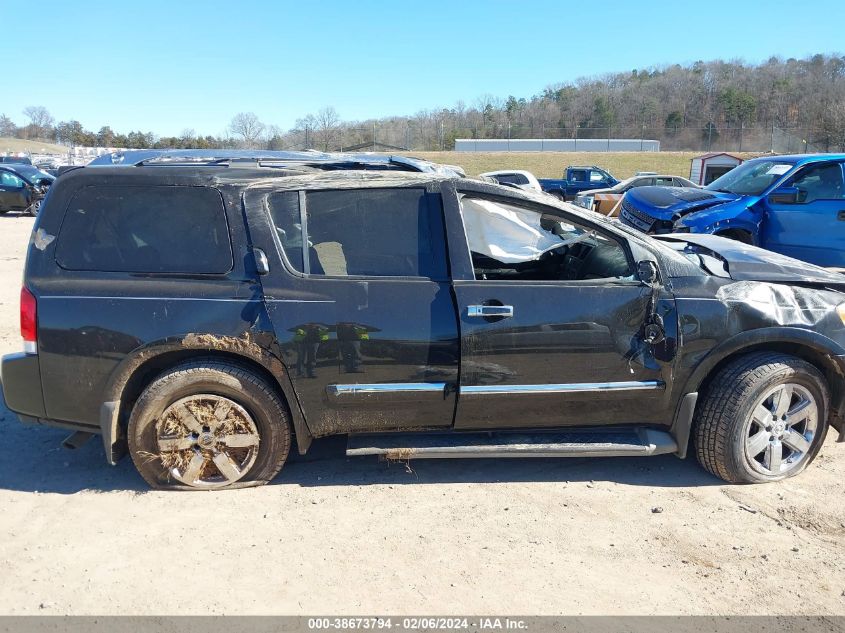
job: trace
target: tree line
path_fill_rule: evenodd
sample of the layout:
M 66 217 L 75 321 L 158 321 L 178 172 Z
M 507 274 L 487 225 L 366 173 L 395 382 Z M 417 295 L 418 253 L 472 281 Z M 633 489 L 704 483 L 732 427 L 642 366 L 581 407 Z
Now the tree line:
M 107 124 L 94 133 L 75 120 L 56 122 L 44 106 L 30 106 L 22 112 L 27 121 L 17 126 L 8 116 L 0 113 L 0 136 L 47 140 L 66 145 L 138 148 L 240 148 L 334 150 L 359 147 L 375 142 L 388 146 L 421 150 L 452 149 L 455 138 L 576 138 L 633 137 L 643 134 L 676 148 L 700 148 L 703 137 L 711 141 L 730 131 L 798 128 L 823 150 L 845 146 L 845 55 L 816 55 L 802 59 L 773 57 L 759 64 L 720 60 L 631 70 L 551 85 L 538 94 L 528 97 L 484 95 L 471 104 L 459 100 L 454 106 L 421 111 L 409 116 L 395 116 L 344 122 L 333 106 L 301 118 L 288 130 L 261 121 L 253 112 L 238 113 L 232 118 L 224 134 L 203 136 L 188 128 L 178 136 L 159 136 L 152 132 L 117 133 Z

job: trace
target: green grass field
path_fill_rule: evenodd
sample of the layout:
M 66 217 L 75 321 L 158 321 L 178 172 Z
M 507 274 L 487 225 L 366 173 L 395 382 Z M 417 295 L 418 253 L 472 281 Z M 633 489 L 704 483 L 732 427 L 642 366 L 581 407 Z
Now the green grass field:
M 58 145 L 39 141 L 18 139 L 5 137 L 0 137 L 0 154 L 7 153 L 16 153 L 20 152 L 44 154 L 66 154 L 69 148 Z
M 407 154 L 437 162 L 461 166 L 471 177 L 489 171 L 504 169 L 521 169 L 530 171 L 539 178 L 561 178 L 567 165 L 595 165 L 606 169 L 617 178 L 622 179 L 632 176 L 641 171 L 647 171 L 689 177 L 692 158 L 701 152 L 588 152 L 569 153 L 561 152 L 431 152 L 411 152 Z

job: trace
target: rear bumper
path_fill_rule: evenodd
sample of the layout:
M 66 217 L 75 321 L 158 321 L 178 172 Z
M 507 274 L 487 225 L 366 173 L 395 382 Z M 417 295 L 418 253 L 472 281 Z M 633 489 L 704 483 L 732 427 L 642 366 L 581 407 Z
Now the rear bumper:
M 39 358 L 37 354 L 16 353 L 2 357 L 0 364 L 0 380 L 2 384 L 3 395 L 7 408 L 16 413 L 22 423 L 43 425 L 75 431 L 83 431 L 91 433 L 101 433 L 100 427 L 81 423 L 46 418 L 40 371 Z
M 34 354 L 17 353 L 3 356 L 0 366 L 0 380 L 2 380 L 3 395 L 7 406 L 12 411 L 21 415 L 39 419 L 46 416 L 40 373 L 39 356 Z

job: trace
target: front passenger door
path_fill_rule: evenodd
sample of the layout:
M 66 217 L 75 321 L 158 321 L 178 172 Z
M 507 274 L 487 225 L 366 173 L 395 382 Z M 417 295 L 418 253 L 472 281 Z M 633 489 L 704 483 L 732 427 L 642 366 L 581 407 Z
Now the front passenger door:
M 453 202 L 462 218 L 463 234 L 450 234 L 450 249 L 461 330 L 461 360 L 459 398 L 455 427 L 461 429 L 521 428 L 658 423 L 666 422 L 665 383 L 671 358 L 643 341 L 643 330 L 657 295 L 634 276 L 634 263 L 623 238 L 555 208 L 467 189 L 458 192 Z M 663 312 L 666 324 L 673 321 L 674 303 L 669 295 L 659 298 L 655 310 Z
M 794 187 L 799 192 L 794 202 L 786 202 L 779 198 L 770 196 L 766 201 L 767 212 L 763 226 L 761 244 L 765 248 L 821 266 L 840 267 L 845 266 L 845 181 L 842 162 L 831 162 L 808 166 L 800 171 L 786 183 L 786 187 Z
M 26 208 L 26 191 L 24 181 L 16 175 L 6 170 L 0 170 L 0 211 Z

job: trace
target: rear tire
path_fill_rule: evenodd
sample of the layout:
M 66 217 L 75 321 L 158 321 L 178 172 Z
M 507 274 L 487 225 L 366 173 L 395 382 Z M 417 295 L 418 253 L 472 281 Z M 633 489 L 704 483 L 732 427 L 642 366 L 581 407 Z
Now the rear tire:
M 129 453 L 141 476 L 152 488 L 192 490 L 247 487 L 265 484 L 281 470 L 290 450 L 291 434 L 286 407 L 273 387 L 263 378 L 247 368 L 214 359 L 201 359 L 181 364 L 163 373 L 149 384 L 132 408 L 128 428 Z
M 699 462 L 710 473 L 731 483 L 761 483 L 781 480 L 799 474 L 817 455 L 826 435 L 830 396 L 826 380 L 817 368 L 804 360 L 786 354 L 770 352 L 755 352 L 737 358 L 721 370 L 711 382 L 697 410 L 693 435 L 694 447 Z

